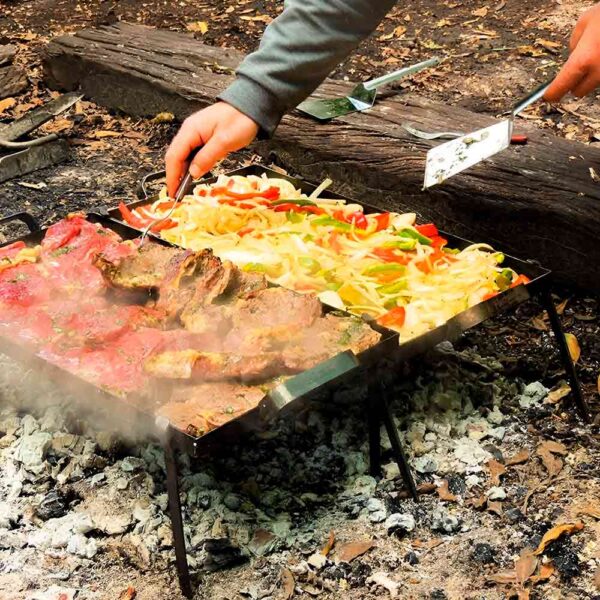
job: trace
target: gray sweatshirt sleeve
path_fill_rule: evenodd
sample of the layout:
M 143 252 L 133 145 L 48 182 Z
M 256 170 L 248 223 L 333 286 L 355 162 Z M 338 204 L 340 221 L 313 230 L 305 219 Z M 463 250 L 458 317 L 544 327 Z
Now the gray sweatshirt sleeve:
M 219 97 L 251 118 L 260 125 L 263 135 L 272 135 L 284 113 L 306 98 L 353 49 L 374 30 L 397 0 L 286 0 L 284 11 L 266 29 L 258 49 L 244 60 L 236 72 L 236 79 Z

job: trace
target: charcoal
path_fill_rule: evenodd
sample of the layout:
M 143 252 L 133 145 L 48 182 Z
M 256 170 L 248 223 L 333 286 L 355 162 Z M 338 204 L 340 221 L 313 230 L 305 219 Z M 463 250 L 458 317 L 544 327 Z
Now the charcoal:
M 485 543 L 477 543 L 474 547 L 471 556 L 472 560 L 479 563 L 484 564 L 489 564 L 495 562 L 495 551 L 493 547 L 489 544 Z
M 58 490 L 53 490 L 49 492 L 35 509 L 36 516 L 45 521 L 49 519 L 62 517 L 69 511 L 69 500 L 63 493 Z
M 221 538 L 217 539 L 206 539 L 202 545 L 199 561 L 200 568 L 204 571 L 209 572 L 213 572 L 234 566 L 243 563 L 246 559 L 242 554 L 240 549 L 232 545 L 231 541 L 227 538 Z

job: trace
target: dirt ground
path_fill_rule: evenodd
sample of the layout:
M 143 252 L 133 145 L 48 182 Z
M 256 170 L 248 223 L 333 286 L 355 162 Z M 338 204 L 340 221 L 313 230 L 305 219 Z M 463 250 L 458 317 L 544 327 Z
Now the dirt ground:
M 505 110 L 523 93 L 552 74 L 564 60 L 566 43 L 578 14 L 593 2 L 528 0 L 443 1 L 421 0 L 399 4 L 377 30 L 333 75 L 354 80 L 371 77 L 438 53 L 449 57 L 440 67 L 406 85 L 429 98 L 492 114 Z M 397 593 L 399 598 L 509 598 L 509 589 L 490 582 L 488 577 L 498 570 L 511 567 L 526 541 L 538 543 L 541 534 L 560 518 L 579 518 L 576 503 L 598 497 L 598 417 L 594 428 L 577 428 L 575 417 L 558 402 L 528 414 L 511 407 L 510 422 L 533 450 L 544 439 L 560 440 L 568 446 L 569 472 L 532 493 L 530 515 L 522 526 L 492 512 L 477 513 L 473 529 L 429 549 L 420 547 L 420 564 L 395 566 L 389 555 L 402 557 L 415 550 L 415 536 L 398 540 L 362 521 L 347 522 L 335 533 L 342 542 L 377 537 L 377 548 L 367 562 L 373 570 L 397 571 L 409 583 Z M 141 176 L 162 167 L 162 156 L 178 124 L 138 120 L 114 114 L 83 100 L 71 112 L 44 127 L 44 132 L 57 132 L 71 140 L 72 161 L 0 185 L 0 215 L 25 208 L 46 224 L 69 212 L 115 206 L 120 199 L 130 199 Z M 281 10 L 282 2 L 249 0 L 161 1 L 2 0 L 0 7 L 0 43 L 18 44 L 17 60 L 26 70 L 31 86 L 0 114 L 0 123 L 21 115 L 52 96 L 42 82 L 39 55 L 50 37 L 119 19 L 182 31 L 198 28 L 199 21 L 207 25 L 206 33 L 193 33 L 207 43 L 249 51 L 257 45 L 266 23 Z M 497 358 L 506 376 L 527 381 L 541 380 L 548 388 L 557 387 L 564 376 L 554 352 L 548 324 L 539 306 L 530 302 L 511 315 L 493 321 L 468 333 L 459 345 Z M 180 598 L 169 563 L 144 570 L 126 557 L 108 552 L 100 554 L 90 569 L 77 571 L 75 582 L 98 590 L 99 598 L 116 599 L 129 585 L 137 589 L 139 598 Z M 598 416 L 600 358 L 599 299 L 578 291 L 556 289 L 565 328 L 577 338 L 582 353 L 578 365 L 587 398 Z M 586 517 L 585 541 L 558 547 L 556 562 L 566 567 L 539 590 L 534 590 L 531 598 L 599 598 L 598 571 L 598 522 Z M 308 554 L 294 550 L 273 562 L 261 557 L 248 565 L 205 577 L 200 599 L 270 598 L 255 590 L 288 563 L 299 564 Z M 581 100 L 568 99 L 556 108 L 541 104 L 528 116 L 539 125 L 565 137 L 593 144 L 600 143 L 600 105 L 595 95 Z M 392 595 L 382 587 L 361 585 L 351 591 L 328 591 L 319 581 L 299 577 L 305 591 L 296 597 L 373 599 Z M 537 480 L 543 484 L 539 459 L 510 472 L 506 485 L 514 491 Z M 483 565 L 469 560 L 473 546 L 482 540 L 502 549 L 501 564 Z M 18 573 L 6 573 L 0 560 L 0 589 L 7 597 L 26 598 Z M 587 561 L 577 574 L 568 575 L 569 553 L 579 553 Z M 250 152 L 242 152 L 224 163 L 225 168 L 253 158 Z M 438 505 L 440 498 L 428 496 L 420 509 L 424 514 Z M 283 598 L 278 583 L 272 597 Z M 333 494 L 328 500 L 334 504 L 340 499 Z M 461 504 L 458 511 L 474 513 Z M 523 497 L 513 503 L 522 507 Z

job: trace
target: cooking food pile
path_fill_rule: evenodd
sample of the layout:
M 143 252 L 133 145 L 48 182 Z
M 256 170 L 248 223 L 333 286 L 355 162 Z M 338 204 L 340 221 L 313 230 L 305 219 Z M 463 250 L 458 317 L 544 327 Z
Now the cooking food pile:
M 210 248 L 222 259 L 231 261 L 247 272 L 263 273 L 269 281 L 300 292 L 316 293 L 326 303 L 358 314 L 367 313 L 381 324 L 400 332 L 401 342 L 440 326 L 458 313 L 509 288 L 529 281 L 526 277 L 502 266 L 503 256 L 486 244 L 475 244 L 461 250 L 449 248 L 434 224 L 417 225 L 415 214 L 382 213 L 366 214 L 361 205 L 320 196 L 330 181 L 326 181 L 308 197 L 285 179 L 251 176 L 222 176 L 212 184 L 201 184 L 176 207 L 163 191 L 160 200 L 131 210 L 123 204 L 119 207 L 123 219 L 132 226 L 142 229 L 173 210 L 169 217 L 156 224 L 153 231 L 172 243 L 194 250 Z
M 217 258 L 210 250 L 192 251 L 140 240 L 125 241 L 114 232 L 77 214 L 70 216 L 49 228 L 39 246 L 27 247 L 22 241 L 0 248 L 0 334 L 34 349 L 38 356 L 111 393 L 138 399 L 169 419 L 173 425 L 198 436 L 255 407 L 270 389 L 285 377 L 310 368 L 346 349 L 359 353 L 378 342 L 381 336 L 360 319 L 336 313 L 323 314 L 322 305 L 314 295 L 303 295 L 282 288 L 268 287 L 264 275 L 240 270 L 229 261 Z

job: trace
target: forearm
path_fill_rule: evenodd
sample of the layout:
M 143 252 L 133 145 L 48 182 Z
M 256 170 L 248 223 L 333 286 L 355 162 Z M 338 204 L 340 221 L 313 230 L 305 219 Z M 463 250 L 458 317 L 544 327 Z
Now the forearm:
M 366 37 L 372 32 L 397 0 L 287 0 L 283 13 L 267 27 L 258 50 L 247 57 L 237 71 L 236 81 L 219 96 L 258 123 L 265 134 L 272 134 L 284 113 L 294 107 L 311 93 L 342 60 Z

